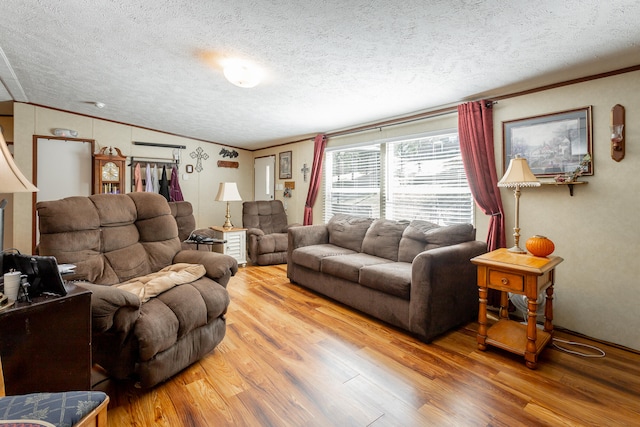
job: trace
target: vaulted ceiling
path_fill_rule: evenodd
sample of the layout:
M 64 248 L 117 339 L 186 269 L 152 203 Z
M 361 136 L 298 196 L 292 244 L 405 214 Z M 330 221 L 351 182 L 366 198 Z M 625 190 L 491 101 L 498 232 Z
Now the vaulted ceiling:
M 35 104 L 245 149 L 256 149 L 371 122 L 457 104 L 462 101 L 495 96 L 640 64 L 640 3 L 636 0 L 402 0 L 298 0 L 1 0 L 0 13 L 0 101 L 12 100 Z M 223 76 L 221 63 L 230 58 L 249 59 L 264 70 L 264 79 L 257 87 L 249 89 L 231 85 Z M 105 103 L 104 108 L 96 108 L 95 102 Z

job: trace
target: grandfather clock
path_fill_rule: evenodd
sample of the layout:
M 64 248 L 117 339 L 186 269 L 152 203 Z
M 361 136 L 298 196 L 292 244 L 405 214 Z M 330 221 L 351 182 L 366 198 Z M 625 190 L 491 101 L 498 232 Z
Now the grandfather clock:
M 94 154 L 94 166 L 93 164 L 94 173 L 93 194 L 124 194 L 125 176 L 125 166 L 126 156 L 123 156 L 120 150 L 115 147 L 103 147 L 99 152 Z

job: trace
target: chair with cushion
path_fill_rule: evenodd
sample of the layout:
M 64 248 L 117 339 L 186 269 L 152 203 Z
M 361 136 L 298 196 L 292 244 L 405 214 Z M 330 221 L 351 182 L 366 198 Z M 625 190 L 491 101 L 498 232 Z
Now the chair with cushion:
M 69 426 L 82 427 L 107 427 L 107 409 L 110 398 L 104 392 L 94 391 L 46 392 L 12 396 L 5 396 L 5 391 L 1 360 L 0 363 L 0 426 L 29 427 Z
M 67 278 L 92 292 L 92 347 L 93 361 L 103 367 L 111 378 L 133 379 L 143 387 L 150 387 L 169 378 L 212 351 L 223 339 L 226 329 L 225 317 L 229 301 L 226 285 L 238 267 L 234 257 L 213 252 L 183 250 L 176 220 L 166 199 L 156 193 L 131 193 L 122 195 L 102 194 L 37 203 L 40 233 L 39 254 L 56 256 L 58 263 L 76 264 L 75 274 Z
M 243 203 L 243 227 L 247 229 L 247 249 L 249 258 L 253 264 L 264 265 L 283 264 L 287 263 L 288 233 L 289 228 L 298 224 L 288 225 L 287 216 L 281 200 L 271 201 L 249 201 Z

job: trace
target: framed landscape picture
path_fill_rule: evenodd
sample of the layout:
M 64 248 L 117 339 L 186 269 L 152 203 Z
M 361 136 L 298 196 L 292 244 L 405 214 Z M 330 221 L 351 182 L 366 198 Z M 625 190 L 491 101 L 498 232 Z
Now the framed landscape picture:
M 588 106 L 582 108 L 509 121 L 502 122 L 504 143 L 503 148 L 503 167 L 505 171 L 511 159 L 518 154 L 522 157 L 526 158 L 530 168 L 537 177 L 549 177 L 572 172 L 578 167 L 586 154 L 592 155 L 592 122 L 591 118 L 592 108 Z M 593 162 L 589 162 L 588 166 L 583 175 L 593 175 Z
M 287 151 L 279 153 L 279 179 L 292 179 L 292 151 Z

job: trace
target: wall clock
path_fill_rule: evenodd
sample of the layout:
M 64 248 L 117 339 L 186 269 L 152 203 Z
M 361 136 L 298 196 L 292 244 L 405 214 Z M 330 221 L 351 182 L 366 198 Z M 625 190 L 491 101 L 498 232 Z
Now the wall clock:
M 103 147 L 99 152 L 94 154 L 93 175 L 94 179 L 93 188 L 93 194 L 119 194 L 124 193 L 125 164 L 126 158 L 117 147 Z

